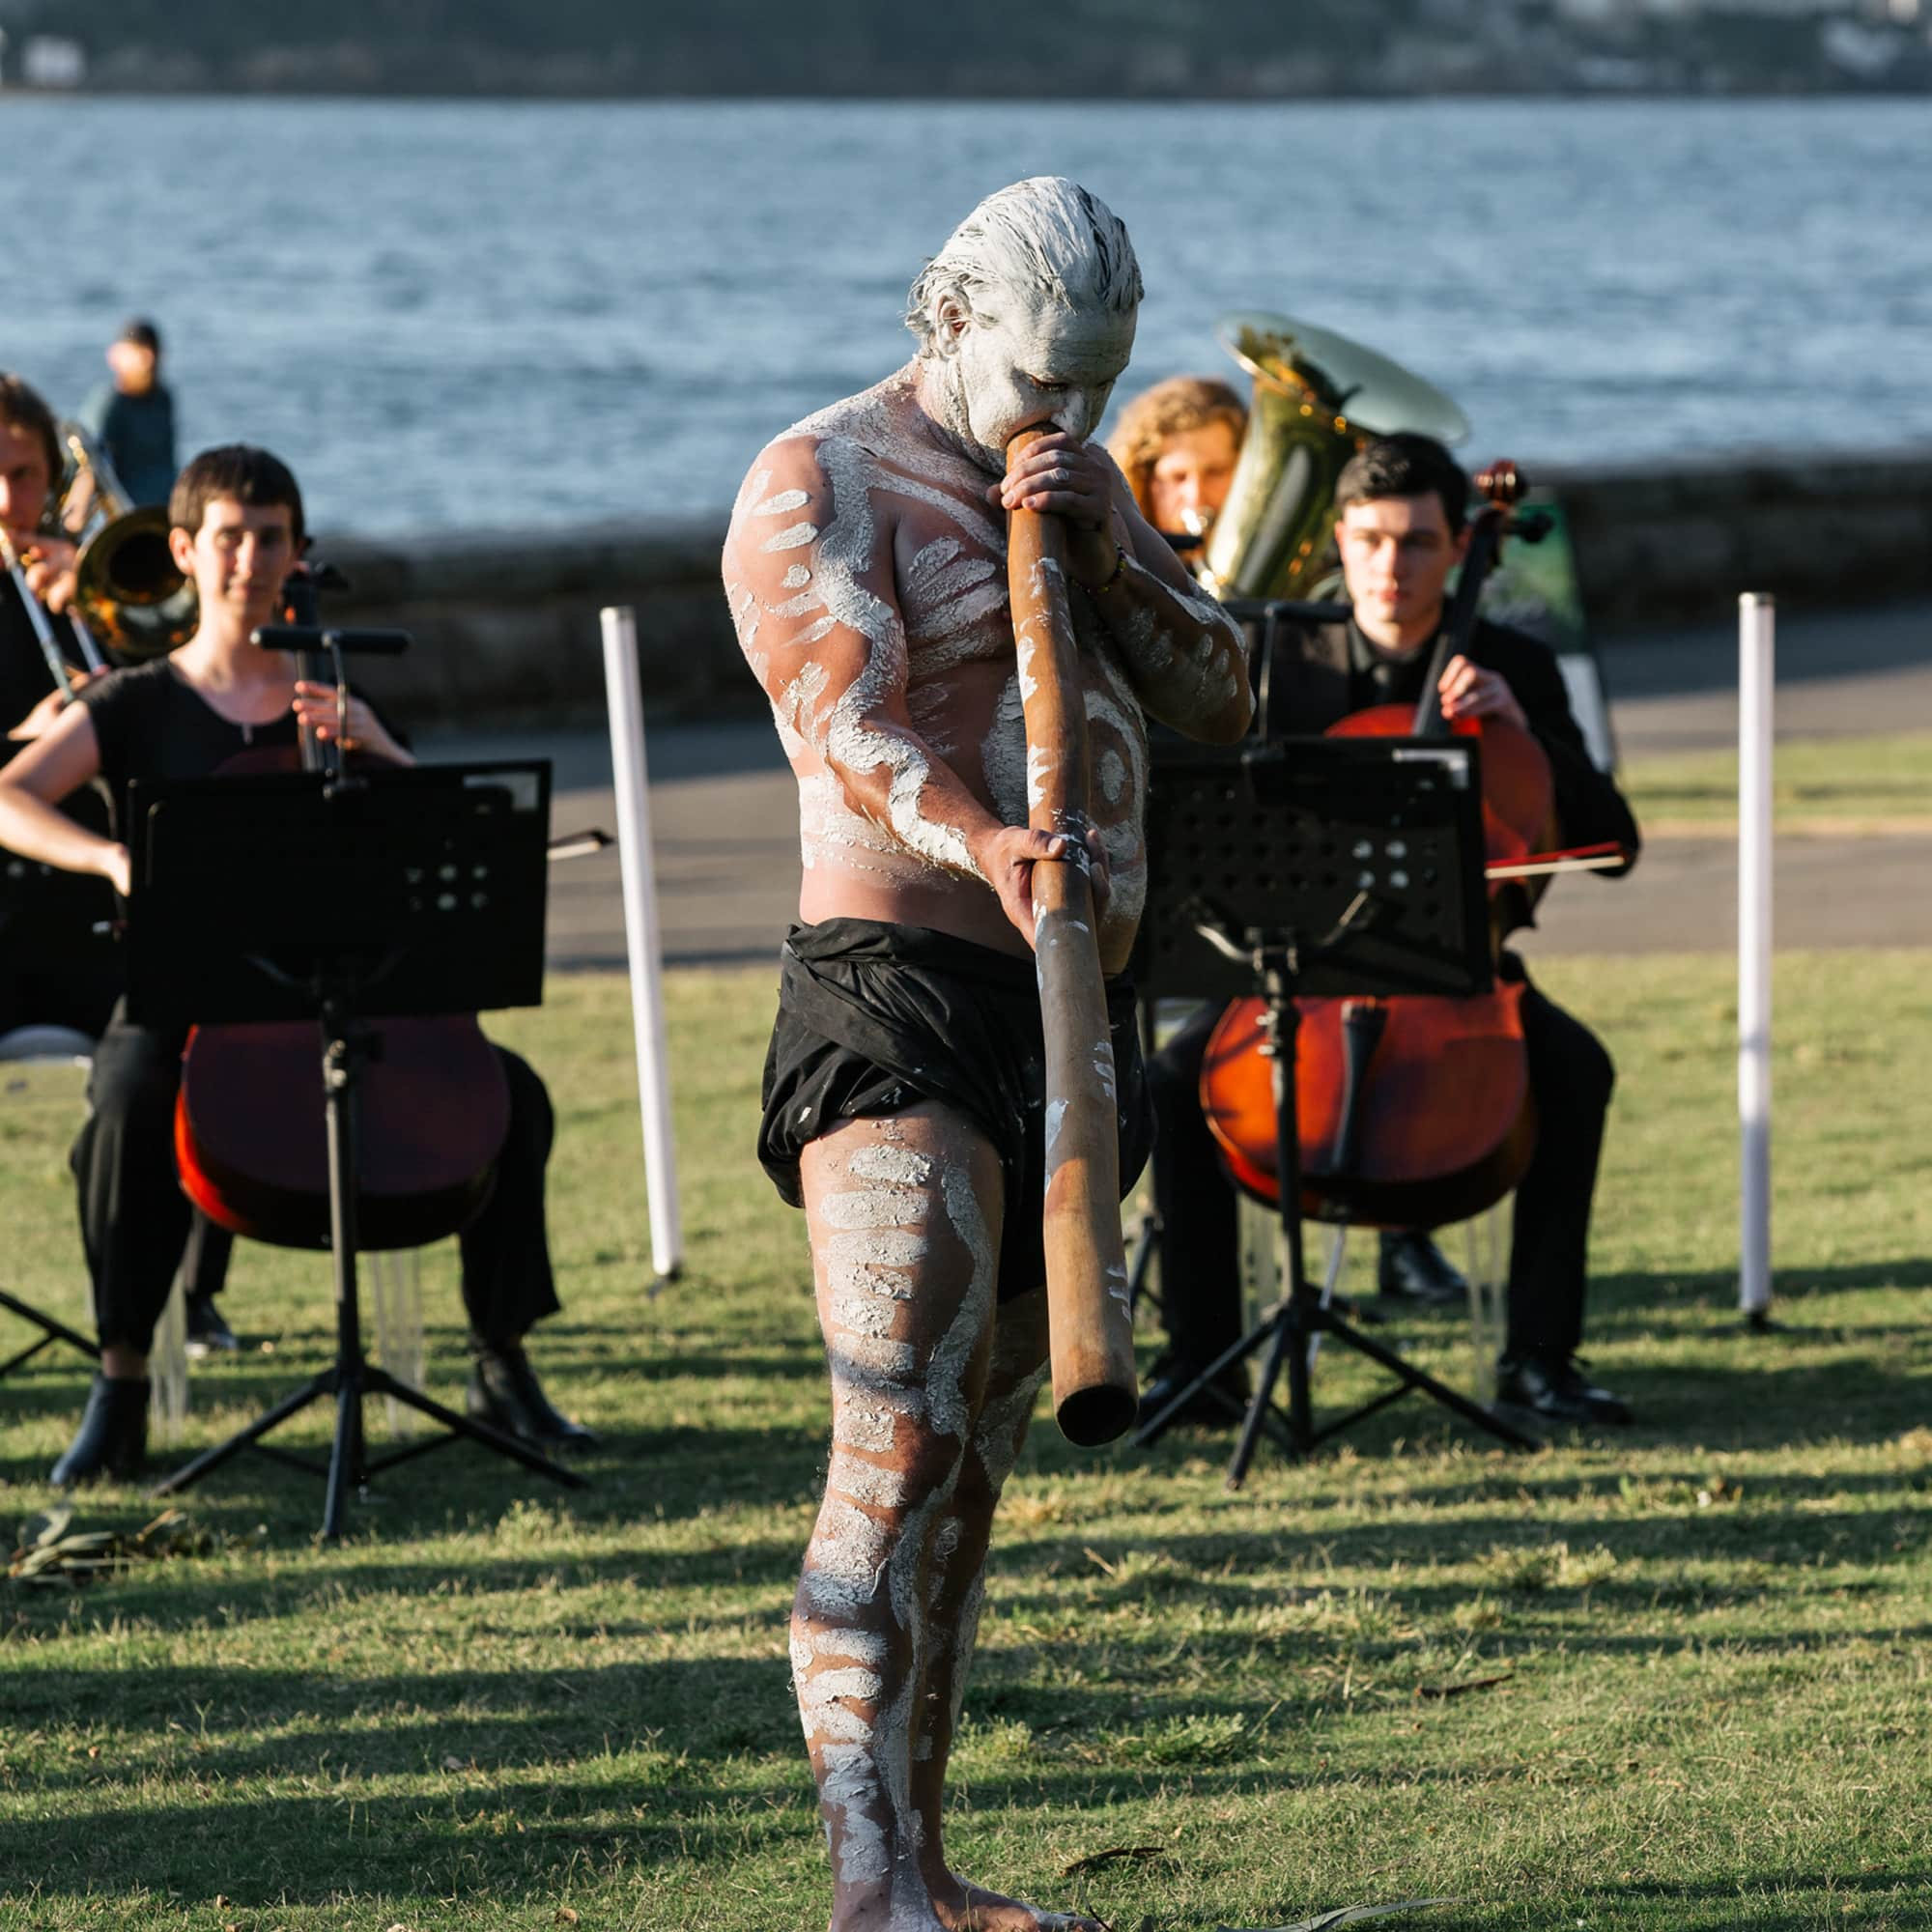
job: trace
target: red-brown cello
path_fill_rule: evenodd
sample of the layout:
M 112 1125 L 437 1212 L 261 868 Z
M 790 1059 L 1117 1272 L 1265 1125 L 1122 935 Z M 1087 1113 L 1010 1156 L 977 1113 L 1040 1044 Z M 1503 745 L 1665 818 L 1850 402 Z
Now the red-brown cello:
M 1464 997 L 1300 998 L 1296 1085 L 1303 1211 L 1314 1217 L 1401 1228 L 1428 1228 L 1475 1215 L 1517 1186 L 1533 1153 L 1536 1126 L 1520 1016 L 1522 984 L 1498 979 L 1490 993 Z M 1552 871 L 1619 861 L 1611 848 L 1558 855 L 1551 766 L 1531 733 L 1499 719 L 1451 721 L 1443 714 L 1438 686 L 1446 664 L 1468 647 L 1480 594 L 1523 481 L 1513 465 L 1499 464 L 1476 479 L 1487 502 L 1473 522 L 1461 578 L 1431 660 L 1418 705 L 1383 705 L 1349 715 L 1325 735 L 1405 737 L 1480 736 L 1484 824 L 1493 948 L 1527 918 L 1533 895 Z M 1209 1039 L 1203 1065 L 1200 1097 L 1208 1122 L 1236 1181 L 1264 1202 L 1276 1200 L 1276 1108 L 1264 1033 L 1264 1002 L 1252 998 L 1231 1003 Z

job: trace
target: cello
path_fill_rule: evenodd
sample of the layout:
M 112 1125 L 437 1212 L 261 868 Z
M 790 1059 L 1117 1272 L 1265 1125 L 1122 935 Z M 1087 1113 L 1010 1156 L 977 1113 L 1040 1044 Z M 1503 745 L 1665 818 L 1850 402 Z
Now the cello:
M 198 1025 L 187 1036 L 173 1135 L 181 1185 L 194 1206 L 218 1227 L 274 1245 L 327 1249 L 332 1242 L 324 1071 L 312 1020 Z M 500 1062 L 471 1014 L 373 1019 L 367 1029 L 381 1043 L 360 1065 L 356 1247 L 372 1251 L 421 1246 L 460 1230 L 485 1205 L 509 1128 L 509 1093 Z M 366 752 L 346 760 L 340 731 L 325 743 L 304 725 L 300 745 L 252 748 L 225 761 L 216 777 L 304 770 L 336 784 L 355 785 L 354 767 L 389 764 Z M 287 625 L 316 628 L 318 577 L 300 565 L 287 582 Z M 339 656 L 334 667 L 339 707 L 347 702 Z M 306 651 L 298 659 L 300 676 L 312 677 L 316 668 Z
M 1520 1016 L 1522 983 L 1498 979 L 1488 993 L 1458 997 L 1299 997 L 1297 1123 L 1304 1212 L 1317 1219 L 1426 1229 L 1475 1215 L 1515 1188 L 1532 1158 L 1537 1127 Z M 1473 521 L 1462 574 L 1435 647 L 1417 706 L 1387 704 L 1350 714 L 1323 734 L 1341 737 L 1479 737 L 1492 954 L 1528 917 L 1535 897 L 1554 872 L 1619 865 L 1625 855 L 1614 845 L 1557 852 L 1553 781 L 1548 759 L 1531 733 L 1502 719 L 1447 719 L 1438 691 L 1444 668 L 1469 645 L 1482 589 L 1525 482 L 1506 462 L 1478 475 L 1485 504 Z M 1264 1203 L 1277 1199 L 1276 1122 L 1260 999 L 1231 1003 L 1212 1033 L 1204 1058 L 1200 1093 L 1207 1122 L 1236 1183 Z M 1520 523 L 1519 532 L 1533 542 L 1542 530 Z

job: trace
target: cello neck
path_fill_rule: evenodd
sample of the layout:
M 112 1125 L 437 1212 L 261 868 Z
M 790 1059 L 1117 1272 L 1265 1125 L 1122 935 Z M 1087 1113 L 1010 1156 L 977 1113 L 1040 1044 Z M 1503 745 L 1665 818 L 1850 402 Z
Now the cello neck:
M 1483 587 L 1497 558 L 1506 511 L 1492 502 L 1485 507 L 1474 520 L 1457 585 L 1449 603 L 1428 665 L 1413 722 L 1412 735 L 1427 740 L 1451 736 L 1449 723 L 1442 709 L 1439 685 L 1448 664 L 1465 651 L 1472 636 Z
M 1439 738 L 1450 735 L 1450 725 L 1441 709 L 1439 683 L 1450 661 L 1466 651 L 1474 628 L 1483 588 L 1499 556 L 1512 507 L 1522 498 L 1529 481 L 1513 462 L 1498 460 L 1474 477 L 1475 487 L 1484 501 L 1470 525 L 1461 573 L 1431 657 L 1412 726 L 1415 737 Z

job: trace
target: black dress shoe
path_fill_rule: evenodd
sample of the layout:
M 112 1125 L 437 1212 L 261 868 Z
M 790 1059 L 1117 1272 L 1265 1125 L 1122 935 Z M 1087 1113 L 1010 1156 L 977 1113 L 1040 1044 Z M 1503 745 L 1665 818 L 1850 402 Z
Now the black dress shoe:
M 239 1339 L 225 1320 L 213 1295 L 190 1295 L 185 1301 L 185 1353 L 192 1358 L 203 1359 L 214 1352 L 238 1352 L 241 1346 Z
M 1574 1357 L 1553 1361 L 1526 1358 L 1498 1364 L 1497 1405 L 1518 1408 L 1546 1421 L 1581 1425 L 1629 1425 L 1634 1418 L 1627 1403 L 1612 1392 L 1589 1381 Z
M 1430 1235 L 1419 1231 L 1385 1231 L 1380 1236 L 1378 1284 L 1379 1295 L 1433 1306 L 1461 1305 L 1466 1298 L 1469 1288 L 1465 1278 L 1449 1261 Z
M 76 1435 L 49 1474 L 50 1485 L 63 1490 L 104 1475 L 121 1481 L 138 1475 L 145 1462 L 150 1388 L 149 1380 L 116 1380 L 97 1372 Z
M 572 1450 L 593 1446 L 597 1439 L 592 1431 L 563 1416 L 551 1404 L 520 1343 L 475 1346 L 472 1373 L 466 1395 L 467 1413 L 504 1432 L 548 1449 Z
M 1236 1366 L 1204 1385 L 1165 1420 L 1165 1426 L 1189 1426 L 1230 1428 L 1238 1423 L 1247 1408 L 1249 1394 L 1244 1371 Z M 1139 1398 L 1138 1423 L 1143 1427 L 1156 1418 L 1200 1377 L 1200 1368 L 1180 1365 L 1158 1368 Z

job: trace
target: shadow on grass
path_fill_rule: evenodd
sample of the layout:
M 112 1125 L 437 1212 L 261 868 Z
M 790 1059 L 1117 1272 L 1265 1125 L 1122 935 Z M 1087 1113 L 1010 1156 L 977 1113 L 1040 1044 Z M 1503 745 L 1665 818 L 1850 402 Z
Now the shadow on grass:
M 521 1506 L 547 1507 L 588 1534 L 648 1522 L 674 1523 L 732 1505 L 783 1506 L 817 1502 L 826 1453 L 815 1432 L 782 1429 L 741 1431 L 670 1428 L 639 1435 L 608 1437 L 594 1455 L 571 1459 L 564 1466 L 586 1477 L 592 1487 L 576 1492 L 457 1438 L 396 1470 L 380 1472 L 369 1496 L 352 1496 L 347 1520 L 348 1546 L 328 1565 L 329 1577 L 353 1583 L 371 1545 L 395 1550 L 394 1563 L 409 1562 L 413 1543 L 457 1529 L 488 1529 Z M 15 1491 L 14 1510 L 0 1512 L 0 1526 L 60 1499 L 74 1508 L 77 1529 L 135 1529 L 168 1507 L 182 1507 L 215 1534 L 241 1540 L 263 1526 L 273 1547 L 311 1537 L 321 1522 L 326 1438 L 276 1435 L 270 1439 L 307 1459 L 315 1473 L 299 1472 L 247 1452 L 184 1492 L 160 1498 L 129 1486 L 84 1490 L 63 1499 L 44 1488 L 51 1457 L 17 1454 L 0 1460 L 0 1486 Z M 701 1556 L 634 1552 L 616 1566 L 658 1576 L 688 1569 L 694 1581 L 725 1579 L 755 1542 L 734 1545 L 723 1531 L 715 1552 Z M 197 1442 L 150 1461 L 155 1481 L 204 1446 Z M 562 1553 L 526 1559 L 539 1574 L 594 1560 Z M 454 1559 L 469 1577 L 495 1561 L 466 1552 Z M 379 1433 L 371 1442 L 378 1457 L 390 1445 Z M 379 1556 L 366 1567 L 378 1574 L 391 1566 Z
M 481 1788 L 473 1781 L 439 1794 L 366 1792 L 343 1787 L 210 1802 L 151 1800 L 130 1813 L 105 1774 L 99 1802 L 71 1801 L 50 1824 L 0 1827 L 0 1857 L 65 1892 L 125 1886 L 131 1871 L 176 1905 L 210 1903 L 217 1893 L 239 1908 L 339 1903 L 359 1893 L 494 1895 L 510 1915 L 565 1872 L 669 1864 L 733 1870 L 757 1857 L 817 1856 L 803 1756 L 794 1768 L 748 1764 L 723 1807 L 716 1788 L 687 1779 L 673 1763 L 633 1768 L 554 1761 L 546 1782 Z M 1182 1776 L 1200 1818 L 1217 1804 L 1354 1791 L 1456 1794 L 1532 1786 L 1538 1774 L 1519 1756 L 1450 1769 L 1418 1766 L 1294 1771 L 1276 1766 L 1152 1766 L 1116 1771 L 1036 1762 L 1023 1770 L 975 1774 L 957 1821 L 1019 1809 L 1070 1814 L 1146 1801 Z M 1789 1894 L 1875 1894 L 1926 1885 L 1928 1865 L 1913 1868 L 1804 1870 L 1740 1881 L 1631 1881 L 1562 1901 L 1628 1910 L 1667 1903 L 1672 1929 L 1769 1922 L 1752 1909 Z
M 1773 1270 L 1773 1302 L 1786 1297 L 1807 1304 L 1816 1297 L 1857 1291 L 1932 1288 L 1932 1258 L 1917 1254 L 1887 1262 Z M 1591 1300 L 1593 1311 L 1607 1300 L 1647 1305 L 1667 1303 L 1681 1310 L 1694 1301 L 1706 1302 L 1714 1314 L 1736 1306 L 1738 1274 L 1727 1270 L 1603 1274 L 1591 1277 Z
M 1728 1932 L 1739 1926 L 1761 1927 L 1774 1923 L 1825 1926 L 1838 1923 L 1851 1913 L 1830 1902 L 1839 1898 L 1868 1899 L 1878 1894 L 1906 1893 L 1912 1900 L 1912 1917 L 1888 1917 L 1876 1921 L 1889 1926 L 1932 1925 L 1932 1908 L 1926 1905 L 1926 1891 L 1932 1885 L 1932 1867 L 1922 1862 L 1915 1869 L 1808 1870 L 1749 1879 L 1673 1884 L 1662 1881 L 1635 1882 L 1582 1893 L 1575 1902 L 1578 1915 L 1586 1915 L 1594 1905 L 1607 1914 L 1625 1914 L 1650 1905 L 1668 1906 L 1668 1917 L 1643 1912 L 1643 1923 L 1667 1925 L 1671 1932 Z M 1775 1922 L 1766 1917 L 1765 1907 L 1776 1902 L 1787 1916 Z

